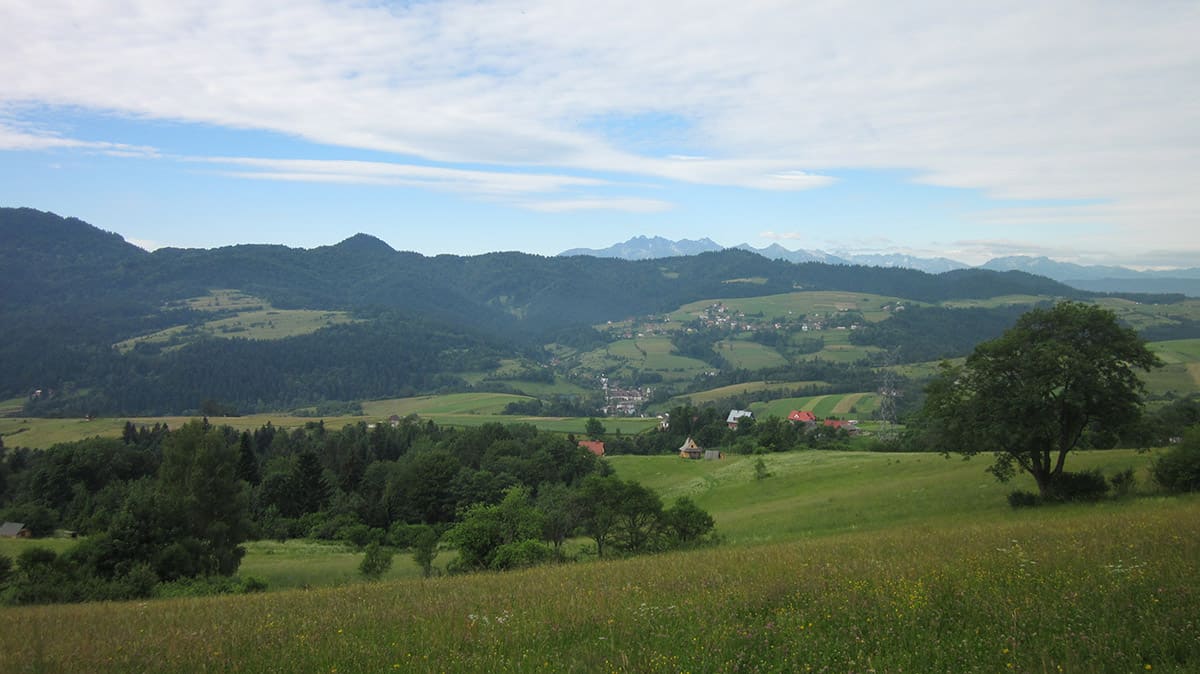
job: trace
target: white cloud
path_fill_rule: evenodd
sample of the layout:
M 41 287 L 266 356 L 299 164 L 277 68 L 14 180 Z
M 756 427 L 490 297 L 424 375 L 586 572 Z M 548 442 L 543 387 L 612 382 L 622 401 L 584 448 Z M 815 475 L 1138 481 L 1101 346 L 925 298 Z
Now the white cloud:
M 250 3 L 217 0 L 138 3 L 45 1 L 34 11 L 16 2 L 0 6 L 0 24 L 13 36 L 0 63 L 0 105 L 10 116 L 27 104 L 99 111 L 126 116 L 269 130 L 323 144 L 390 152 L 436 163 L 497 167 L 480 175 L 256 165 L 240 173 L 262 178 L 409 184 L 503 194 L 596 187 L 565 174 L 581 171 L 767 190 L 811 189 L 832 183 L 822 172 L 859 168 L 907 168 L 931 185 L 978 189 L 999 199 L 1072 200 L 975 215 L 977 229 L 1080 224 L 1109 226 L 1112 245 L 1145 237 L 1162 247 L 1200 248 L 1200 124 L 1200 3 L 1118 3 L 1036 2 L 956 3 L 634 2 L 530 1 L 375 3 L 274 0 Z M 677 146 L 660 154 L 636 150 L 623 129 L 589 123 L 609 116 L 653 120 L 658 116 L 677 121 L 668 134 Z M 0 149 L 75 148 L 119 152 L 137 150 L 0 127 Z M 651 120 L 637 133 L 654 136 Z
M 66 137 L 56 133 L 38 130 L 26 130 L 20 126 L 7 124 L 0 119 L 0 150 L 19 151 L 29 151 L 69 149 L 94 151 L 113 156 L 132 157 L 156 157 L 158 153 L 155 148 L 102 141 L 89 141 Z

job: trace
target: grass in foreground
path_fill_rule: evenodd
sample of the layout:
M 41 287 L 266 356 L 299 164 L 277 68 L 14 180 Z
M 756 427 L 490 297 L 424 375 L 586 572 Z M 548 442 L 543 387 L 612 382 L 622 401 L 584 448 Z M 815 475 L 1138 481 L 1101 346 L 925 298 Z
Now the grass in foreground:
M 1200 668 L 1200 499 L 1145 499 L 1118 506 L 1054 508 L 1022 512 L 1003 523 L 922 525 L 762 546 L 722 548 L 595 564 L 543 568 L 516 573 L 359 585 L 340 589 L 201 599 L 0 610 L 0 670 L 7 672 L 64 671 L 115 672 L 154 671 L 353 672 L 405 671 L 724 672 L 943 672 L 1056 671 L 1077 672 L 1191 672 Z

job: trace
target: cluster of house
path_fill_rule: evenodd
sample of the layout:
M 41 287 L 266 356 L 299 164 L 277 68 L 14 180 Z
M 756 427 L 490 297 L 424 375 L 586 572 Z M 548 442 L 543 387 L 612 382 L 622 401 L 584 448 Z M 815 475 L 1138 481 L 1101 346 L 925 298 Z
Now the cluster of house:
M 792 410 L 787 417 L 788 421 L 794 424 L 802 424 L 808 429 L 812 429 L 820 425 L 837 429 L 843 429 L 855 435 L 859 432 L 858 420 L 843 420 L 831 418 L 820 420 L 810 411 L 798 410 Z M 727 424 L 730 429 L 736 430 L 741 419 L 754 419 L 753 411 L 748 410 L 731 410 L 727 417 Z
M 857 420 L 824 419 L 820 420 L 810 411 L 792 410 L 787 419 L 794 424 L 803 424 L 808 431 L 820 426 L 844 430 L 853 435 L 857 435 L 860 431 Z M 695 459 L 714 460 L 724 458 L 718 450 L 706 450 L 700 447 L 693 438 L 689 437 L 679 449 L 679 457 L 689 459 Z M 727 418 L 727 426 L 735 430 L 742 419 L 753 418 L 753 412 L 749 410 L 731 410 Z
M 601 384 L 604 392 L 605 402 L 603 409 L 607 416 L 632 416 L 637 415 L 652 393 L 652 389 L 648 387 L 644 389 L 636 388 L 623 388 L 612 382 L 606 377 L 601 377 Z

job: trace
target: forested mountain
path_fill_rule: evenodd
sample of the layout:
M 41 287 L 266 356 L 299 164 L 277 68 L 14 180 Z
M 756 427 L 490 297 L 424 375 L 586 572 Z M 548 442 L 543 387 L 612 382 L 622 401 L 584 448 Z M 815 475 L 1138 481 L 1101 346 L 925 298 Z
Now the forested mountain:
M 541 346 L 570 329 L 673 309 L 700 299 L 745 297 L 805 290 L 838 290 L 881 294 L 928 302 L 1018 294 L 1082 297 L 1082 292 L 1029 273 L 960 270 L 934 275 L 907 269 L 785 262 L 738 250 L 642 261 L 497 253 L 468 257 L 399 252 L 363 233 L 335 245 L 306 250 L 274 245 L 241 245 L 205 250 L 160 249 L 151 254 L 78 220 L 32 210 L 4 208 L 0 218 L 0 397 L 25 396 L 38 389 L 75 392 L 76 407 L 60 412 L 161 413 L 194 409 L 201 399 L 217 398 L 239 407 L 278 407 L 313 401 L 397 395 L 462 384 L 456 373 L 479 370 L 507 355 L 540 356 Z M 160 349 L 146 343 L 126 352 L 113 349 L 117 342 L 201 320 L 200 311 L 179 301 L 205 295 L 215 289 L 235 289 L 269 302 L 276 309 L 344 310 L 363 320 L 279 340 L 204 339 Z

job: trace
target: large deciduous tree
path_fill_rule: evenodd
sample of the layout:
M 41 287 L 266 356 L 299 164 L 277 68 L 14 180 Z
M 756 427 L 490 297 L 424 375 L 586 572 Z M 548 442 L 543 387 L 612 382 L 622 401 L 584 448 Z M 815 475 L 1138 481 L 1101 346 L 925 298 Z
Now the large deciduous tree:
M 992 451 L 996 460 L 988 470 L 1003 482 L 1012 477 L 1018 468 L 1032 475 L 1043 497 L 1055 497 L 1068 453 L 1075 449 L 1086 431 L 1116 430 L 1139 419 L 1143 386 L 1136 371 L 1159 366 L 1160 362 L 1133 330 L 1121 326 L 1111 311 L 1092 305 L 1064 301 L 1050 309 L 1035 309 L 1019 317 L 1015 325 L 999 338 L 978 345 L 962 367 L 943 363 L 941 374 L 928 386 L 924 414 L 930 439 L 943 451 L 971 455 Z

